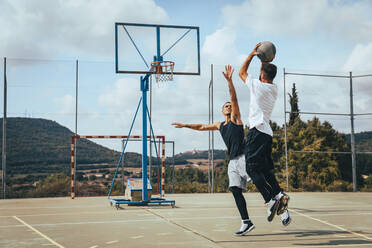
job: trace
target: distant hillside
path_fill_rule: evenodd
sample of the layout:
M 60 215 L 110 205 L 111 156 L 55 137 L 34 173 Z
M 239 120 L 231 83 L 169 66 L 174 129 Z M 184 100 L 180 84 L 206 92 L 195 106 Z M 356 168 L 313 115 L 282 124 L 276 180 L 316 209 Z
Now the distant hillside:
M 177 154 L 176 156 L 175 154 L 175 159 L 181 159 L 185 160 L 190 159 L 208 159 L 208 150 L 195 150 L 193 151 L 189 151 Z M 225 150 L 214 150 L 214 159 L 225 159 L 226 154 Z
M 357 151 L 372 151 L 372 131 L 367 131 L 369 132 L 365 132 L 357 133 L 355 135 L 355 139 L 356 147 Z M 346 141 L 349 145 L 350 143 L 350 134 L 347 134 L 346 137 Z
M 361 152 L 372 152 L 372 131 L 370 131 L 366 132 L 356 133 L 355 135 L 356 151 Z M 357 168 L 360 172 L 362 174 L 368 175 L 372 174 L 372 154 L 357 154 L 356 160 L 357 164 Z M 346 141 L 349 145 L 350 143 L 350 134 L 346 134 Z
M 8 173 L 13 173 L 15 168 L 20 169 L 25 173 L 30 172 L 35 172 L 34 169 L 49 165 L 51 171 L 55 171 L 52 165 L 69 165 L 70 161 L 70 145 L 73 132 L 54 121 L 44 119 L 28 118 L 7 118 L 7 163 Z M 117 160 L 119 153 L 87 140 L 81 139 L 78 143 L 79 164 L 90 163 L 108 163 Z M 2 117 L 0 123 L 1 130 L 0 135 L 0 139 L 2 139 Z M 48 168 L 44 168 L 42 172 L 47 172 Z M 0 151 L 2 148 L 2 144 L 0 141 Z
M 74 133 L 67 128 L 54 121 L 50 120 L 35 118 L 7 118 L 7 174 L 30 174 L 45 173 L 68 172 L 70 165 L 70 147 L 71 137 Z M 93 168 L 92 164 L 106 163 L 110 167 L 116 166 L 120 153 L 104 147 L 86 139 L 79 139 L 77 144 L 78 152 L 78 162 L 81 168 Z M 208 151 L 192 151 L 175 155 L 175 164 L 188 164 L 187 159 L 208 159 Z M 133 152 L 126 152 L 125 159 L 125 167 L 141 167 L 141 154 Z M 221 150 L 215 150 L 214 155 L 215 159 L 225 158 L 225 151 Z M 0 141 L 2 138 L 2 118 L 0 118 Z M 168 157 L 165 164 L 169 165 L 173 163 L 173 159 Z M 2 142 L 0 142 L 0 153 L 1 155 Z M 100 168 L 100 165 L 95 166 Z

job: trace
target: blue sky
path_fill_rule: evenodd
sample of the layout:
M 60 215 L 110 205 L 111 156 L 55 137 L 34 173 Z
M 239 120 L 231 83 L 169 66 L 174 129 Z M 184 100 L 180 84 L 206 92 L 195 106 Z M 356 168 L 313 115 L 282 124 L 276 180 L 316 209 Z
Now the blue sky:
M 220 107 L 229 97 L 226 84 L 221 73 L 225 64 L 232 64 L 236 71 L 257 42 L 265 40 L 271 40 L 277 47 L 277 54 L 274 61 L 279 70 L 276 82 L 279 88 L 279 96 L 271 119 L 282 124 L 284 119 L 283 108 L 283 70 L 298 72 L 345 75 L 351 71 L 355 74 L 372 74 L 372 1 L 329 1 L 325 0 L 311 1 L 240 0 L 216 1 L 127 0 L 101 1 L 75 0 L 58 1 L 32 0 L 0 1 L 2 31 L 0 35 L 0 56 L 8 58 L 8 75 L 9 91 L 8 108 L 9 116 L 20 116 L 39 117 L 54 120 L 74 131 L 75 77 L 75 60 L 79 59 L 79 113 L 78 133 L 84 135 L 127 134 L 140 94 L 138 81 L 139 75 L 118 75 L 114 74 L 113 31 L 115 22 L 129 22 L 200 26 L 202 76 L 176 76 L 174 82 L 161 87 L 154 87 L 153 98 L 153 123 L 156 133 L 166 135 L 167 139 L 176 141 L 176 152 L 197 149 L 208 149 L 208 134 L 185 129 L 175 129 L 170 126 L 170 122 L 203 123 L 208 122 L 208 86 L 210 79 L 210 64 L 214 64 L 215 102 L 215 120 L 221 120 Z M 292 83 L 296 83 L 300 100 L 300 111 L 349 113 L 349 80 L 317 78 L 287 77 L 287 93 Z M 372 108 L 372 90 L 371 79 L 354 79 L 354 93 L 355 113 L 368 113 Z M 247 123 L 249 98 L 248 89 L 235 74 L 234 79 L 244 122 Z M 321 116 L 321 120 L 328 120 L 341 132 L 350 132 L 350 122 L 346 117 Z M 356 131 L 370 130 L 372 116 L 356 118 Z M 98 141 L 117 150 L 121 143 L 117 141 Z M 249 72 L 253 75 L 257 75 L 259 63 L 255 58 Z M 224 148 L 223 142 L 216 132 L 216 148 Z M 139 146 L 134 144 L 127 149 L 139 152 Z M 140 120 L 137 120 L 135 133 L 140 134 Z M 301 116 L 304 120 L 313 116 Z

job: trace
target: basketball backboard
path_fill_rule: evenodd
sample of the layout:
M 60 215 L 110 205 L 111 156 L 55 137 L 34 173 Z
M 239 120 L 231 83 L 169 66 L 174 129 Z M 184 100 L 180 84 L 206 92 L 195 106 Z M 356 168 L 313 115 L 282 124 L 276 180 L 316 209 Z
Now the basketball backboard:
M 200 75 L 200 50 L 199 27 L 191 26 L 160 25 L 154 24 L 124 23 L 115 23 L 115 53 L 116 73 L 135 74 L 154 74 L 155 72 L 151 70 L 151 63 L 155 61 L 170 61 L 175 62 L 173 74 L 178 75 Z

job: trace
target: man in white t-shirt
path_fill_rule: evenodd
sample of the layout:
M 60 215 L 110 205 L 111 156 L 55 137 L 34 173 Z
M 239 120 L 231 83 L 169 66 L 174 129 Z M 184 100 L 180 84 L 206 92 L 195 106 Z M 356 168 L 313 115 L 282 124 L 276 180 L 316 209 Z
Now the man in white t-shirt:
M 274 166 L 271 155 L 272 147 L 272 140 L 273 132 L 269 124 L 271 115 L 277 98 L 277 87 L 273 82 L 277 72 L 276 65 L 264 61 L 261 66 L 259 79 L 252 78 L 247 72 L 250 63 L 254 56 L 258 55 L 257 49 L 262 43 L 258 43 L 244 62 L 238 74 L 242 80 L 250 89 L 249 124 L 250 129 L 247 135 L 245 150 L 246 160 L 246 166 L 247 172 L 263 197 L 268 208 L 268 221 L 272 221 L 276 214 L 281 215 L 282 222 L 285 226 L 289 224 L 291 220 L 288 210 L 288 206 L 289 196 L 284 193 L 280 187 L 273 173 Z

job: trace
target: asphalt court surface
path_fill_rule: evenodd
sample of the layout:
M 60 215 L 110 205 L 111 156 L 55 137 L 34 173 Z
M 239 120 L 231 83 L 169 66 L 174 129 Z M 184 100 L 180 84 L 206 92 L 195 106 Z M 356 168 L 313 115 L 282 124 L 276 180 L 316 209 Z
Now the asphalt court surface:
M 346 193 L 291 193 L 290 210 L 292 222 L 287 228 L 282 225 L 278 215 L 270 224 L 266 219 L 266 210 L 261 196 L 256 193 L 245 193 L 250 218 L 257 228 L 245 236 L 237 237 L 232 234 L 240 228 L 240 218 L 233 199 L 232 194 L 170 194 L 166 197 L 176 201 L 176 209 L 169 206 L 154 206 L 138 207 L 122 205 L 122 209 L 117 210 L 110 205 L 106 197 L 84 198 L 79 198 L 72 200 L 68 198 L 48 198 L 0 200 L 0 248 L 27 247 L 85 247 L 89 248 L 112 247 L 246 247 L 260 247 L 264 248 L 283 247 L 372 247 L 372 193 Z

